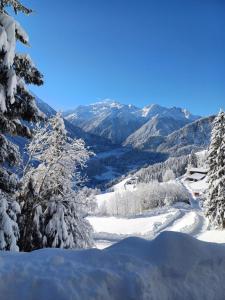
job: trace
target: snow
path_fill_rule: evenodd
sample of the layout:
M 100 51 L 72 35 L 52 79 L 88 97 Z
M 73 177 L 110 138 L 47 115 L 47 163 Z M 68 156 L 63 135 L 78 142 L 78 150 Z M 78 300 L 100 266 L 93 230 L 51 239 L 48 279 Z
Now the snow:
M 178 203 L 173 206 L 164 207 L 151 210 L 133 217 L 126 218 L 109 216 L 91 216 L 87 218 L 94 228 L 94 232 L 96 247 L 100 249 L 104 248 L 119 241 L 128 236 L 134 236 L 143 237 L 146 239 L 152 239 L 163 231 L 176 231 L 186 233 L 203 240 L 217 242 L 225 241 L 225 233 L 217 230 L 215 235 L 208 230 L 208 221 L 205 217 L 200 204 L 200 200 L 193 193 L 198 192 L 202 195 L 207 188 L 207 178 L 194 183 L 185 181 L 185 175 L 183 178 L 177 179 L 189 192 L 191 196 L 191 201 L 190 205 L 183 203 Z M 104 207 L 104 203 L 110 201 L 118 194 L 123 194 L 128 189 L 131 191 L 136 189 L 134 184 L 126 185 L 130 178 L 126 178 L 112 187 L 110 192 L 102 194 L 96 196 L 97 202 L 99 208 Z
M 127 218 L 105 217 L 89 217 L 88 219 L 92 226 L 94 227 L 95 231 L 99 232 L 104 229 L 104 233 L 114 234 L 112 233 L 127 235 L 132 235 L 139 236 L 147 234 L 149 232 L 153 231 L 157 223 L 158 224 L 164 222 L 175 215 L 175 211 L 172 212 L 169 212 L 164 214 L 153 216 L 148 217 L 142 216 L 134 218 Z
M 187 170 L 189 171 L 187 172 L 200 173 L 206 174 L 209 170 L 210 169 L 202 168 L 191 168 Z
M 12 69 L 11 68 L 8 72 L 8 76 L 6 77 L 10 78 L 8 80 L 8 84 L 7 95 L 10 99 L 10 103 L 13 104 L 15 101 L 14 94 L 16 93 L 17 85 L 17 79 L 15 71 Z
M 5 112 L 6 110 L 6 104 L 5 100 L 6 98 L 5 91 L 2 85 L 0 83 L 0 110 L 1 112 Z
M 198 234 L 198 239 L 203 241 L 210 242 L 221 243 L 225 244 L 225 234 L 223 230 L 206 230 L 206 231 L 199 235 Z
M 172 231 L 185 232 L 183 233 L 187 232 L 188 234 L 190 227 L 196 224 L 196 213 L 194 211 L 188 212 L 190 213 L 185 214 L 183 218 L 179 219 L 175 222 L 171 228 L 168 228 L 166 229 Z
M 197 180 L 201 180 L 207 175 L 200 173 L 193 173 L 195 174 L 187 175 L 186 178 L 190 180 L 190 179 Z
M 164 232 L 155 239 L 151 241 L 133 237 L 124 240 L 104 250 L 91 249 L 82 251 L 54 249 L 45 249 L 27 253 L 20 253 L 0 252 L 0 293 L 7 299 L 13 300 L 20 299 L 35 299 L 62 300 L 71 299 L 75 300 L 86 299 L 102 299 L 107 300 L 116 299 L 120 300 L 125 299 L 184 299 L 223 299 L 225 291 L 224 283 L 225 275 L 225 245 L 202 242 L 182 233 Z
M 198 205 L 198 201 L 193 200 L 192 206 L 184 203 L 178 203 L 172 207 L 164 207 L 151 210 L 134 217 L 126 218 L 122 218 L 102 216 L 92 216 L 88 217 L 88 220 L 94 228 L 94 235 L 97 248 L 102 248 L 119 241 L 128 236 L 134 236 L 143 237 L 147 239 L 152 239 L 163 231 L 177 231 L 190 234 L 196 237 L 207 230 L 208 223 Z M 110 201 L 110 196 L 105 200 L 101 201 Z
M 151 105 L 150 107 L 146 106 L 148 107 L 144 107 L 142 110 L 142 115 L 143 117 L 147 117 L 150 110 L 151 110 Z
M 101 194 L 96 195 L 96 201 L 98 206 L 104 205 L 103 204 L 104 202 L 109 201 L 114 197 L 116 193 L 120 193 L 120 194 L 126 191 L 127 190 L 131 190 L 135 189 L 134 185 L 126 185 L 126 182 L 130 180 L 130 177 L 127 178 L 121 181 L 117 184 L 112 187 L 111 189 L 112 191 Z M 98 177 L 101 178 L 103 177 Z
M 192 182 L 186 183 L 186 186 L 189 186 L 190 190 L 192 190 L 194 192 L 204 192 L 207 188 L 207 177 L 203 178 L 205 179 L 196 182 Z
M 17 85 L 21 85 L 24 89 L 24 83 L 22 79 L 17 77 L 15 71 L 13 67 L 15 57 L 16 43 L 17 38 L 21 40 L 24 44 L 28 44 L 28 40 L 29 40 L 28 36 L 24 30 L 18 22 L 17 22 L 10 16 L 6 13 L 0 12 L 0 52 L 3 51 L 4 55 L 1 62 L 2 66 L 6 69 L 7 75 L 7 85 L 6 89 L 0 83 L 0 111 L 4 113 L 7 109 L 6 100 L 7 95 L 12 105 L 15 101 L 15 94 L 17 89 Z
M 5 51 L 6 52 L 3 63 L 5 66 L 10 67 L 13 65 L 15 53 L 16 40 L 15 33 L 15 28 L 16 30 L 15 24 L 16 24 L 12 17 L 4 13 L 1 13 L 0 16 L 1 31 L 0 32 L 0 49 Z
M 109 200 L 110 198 L 114 196 L 114 192 L 108 192 L 108 193 L 96 195 L 96 200 L 97 204 L 100 204 L 104 202 Z
M 122 193 L 122 192 L 127 190 L 128 186 L 126 186 L 126 184 L 131 178 L 132 177 L 128 177 L 124 179 L 118 183 L 113 186 L 113 188 L 114 192 L 118 192 Z M 134 185 L 130 185 L 129 188 L 132 189 L 134 188 Z

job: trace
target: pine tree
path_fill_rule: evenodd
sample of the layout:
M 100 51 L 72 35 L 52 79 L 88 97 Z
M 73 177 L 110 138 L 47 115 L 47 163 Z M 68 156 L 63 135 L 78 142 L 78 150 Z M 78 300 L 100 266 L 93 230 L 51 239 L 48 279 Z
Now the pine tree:
M 0 172 L 0 187 L 3 191 L 10 192 L 16 188 L 16 181 L 11 178 L 12 177 L 7 167 L 20 162 L 20 158 L 18 148 L 10 141 L 6 138 L 6 134 L 14 135 L 14 136 L 18 135 L 30 138 L 31 137 L 31 133 L 29 129 L 21 120 L 30 121 L 35 121 L 41 116 L 35 104 L 34 98 L 26 88 L 25 84 L 31 84 L 41 85 L 43 82 L 41 73 L 36 69 L 29 56 L 21 54 L 15 52 L 16 48 L 16 42 L 19 41 L 25 45 L 29 45 L 29 39 L 26 33 L 17 21 L 16 21 L 10 16 L 6 10 L 7 7 L 12 7 L 16 13 L 21 12 L 28 14 L 32 11 L 26 8 L 18 0 L 0 0 L 0 144 L 1 148 L 0 155 L 0 161 L 1 165 Z
M 168 182 L 166 181 L 174 180 L 176 178 L 174 173 L 172 169 L 166 169 L 162 177 L 163 182 Z
M 196 155 L 194 151 L 192 149 L 190 156 L 189 154 L 188 164 L 188 168 L 197 168 L 198 164 L 198 160 Z
M 20 208 L 18 203 L 14 200 L 13 200 L 5 193 L 1 191 L 0 192 L 0 222 L 1 226 L 0 231 L 0 248 L 1 250 L 5 250 L 18 251 L 19 249 L 17 245 L 17 241 L 19 237 L 19 230 L 17 222 L 17 216 L 20 212 Z
M 211 141 L 208 152 L 208 158 L 207 160 L 209 168 L 208 179 L 208 187 L 207 198 L 205 204 L 205 211 L 206 215 L 209 219 L 211 226 L 222 229 L 225 228 L 225 113 L 221 110 L 218 115 L 214 120 L 211 138 Z
M 31 131 L 22 121 L 35 121 L 42 117 L 35 103 L 34 98 L 26 88 L 26 84 L 32 84 L 41 85 L 43 82 L 41 73 L 36 68 L 28 55 L 16 53 L 16 46 L 17 40 L 25 45 L 29 45 L 29 37 L 20 25 L 13 17 L 9 15 L 7 8 L 13 8 L 15 13 L 21 12 L 27 14 L 31 13 L 31 10 L 22 5 L 19 0 L 0 0 L 0 205 L 1 209 L 0 216 L 0 231 L 1 235 L 0 242 L 0 249 L 11 250 L 16 249 L 15 242 L 18 238 L 18 234 L 15 223 L 15 214 L 12 218 L 12 212 L 11 207 L 14 202 L 13 194 L 17 188 L 17 177 L 10 171 L 11 167 L 20 162 L 20 156 L 18 147 L 13 144 L 7 137 L 9 135 L 16 136 L 31 137 Z M 8 238 L 8 233 L 6 229 L 10 227 L 16 229 L 10 231 L 15 233 L 14 237 Z M 8 219 L 7 224 L 12 220 L 11 225 L 6 227 L 4 221 Z
M 21 229 L 22 227 L 21 237 L 19 242 L 21 249 L 28 251 L 44 247 L 77 248 L 83 248 L 92 245 L 91 234 L 92 230 L 90 224 L 84 219 L 89 205 L 90 195 L 85 198 L 83 192 L 78 187 L 81 179 L 77 168 L 84 167 L 90 153 L 85 147 L 83 140 L 73 140 L 68 138 L 66 132 L 63 120 L 60 114 L 56 114 L 44 127 L 38 127 L 31 142 L 28 147 L 28 151 L 31 157 L 30 161 L 35 160 L 39 161 L 38 168 L 26 167 L 24 176 L 22 180 L 22 191 L 20 197 L 20 202 L 24 203 L 22 209 Z

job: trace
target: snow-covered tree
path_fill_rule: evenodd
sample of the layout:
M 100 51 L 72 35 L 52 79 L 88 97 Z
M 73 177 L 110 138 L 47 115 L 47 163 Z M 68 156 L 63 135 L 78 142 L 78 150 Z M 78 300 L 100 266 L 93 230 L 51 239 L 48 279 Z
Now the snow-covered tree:
M 92 232 L 90 224 L 84 218 L 89 207 L 89 201 L 92 197 L 78 188 L 81 180 L 79 172 L 79 168 L 83 168 L 91 153 L 86 149 L 83 141 L 76 139 L 72 140 L 67 137 L 63 119 L 59 113 L 43 127 L 39 127 L 34 133 L 34 137 L 28 147 L 28 152 L 30 156 L 30 161 L 35 160 L 40 161 L 37 168 L 26 166 L 22 183 L 22 190 L 20 200 L 23 204 L 22 210 L 21 227 L 23 228 L 20 241 L 21 248 L 28 244 L 31 246 L 22 249 L 27 251 L 38 248 L 47 247 L 74 248 L 85 248 L 92 244 L 91 234 Z M 31 228 L 30 237 L 27 233 L 27 228 Z
M 174 180 L 176 178 L 174 173 L 173 170 L 169 169 L 167 169 L 163 175 L 163 182 L 168 182 L 166 181 Z
M 208 187 L 207 198 L 205 202 L 205 209 L 206 215 L 209 219 L 211 226 L 222 229 L 225 228 L 225 113 L 221 110 L 218 115 L 215 119 L 213 123 L 213 127 L 211 137 L 211 141 L 208 152 L 208 158 L 207 160 L 209 169 L 208 176 Z
M 189 193 L 182 184 L 175 182 L 161 182 L 153 181 L 147 184 L 143 183 L 137 184 L 134 190 L 129 191 L 129 190 L 124 191 L 121 193 L 115 193 L 113 197 L 108 201 L 103 202 L 98 208 L 97 213 L 100 215 L 112 215 L 129 217 L 135 215 L 142 213 L 144 211 L 153 209 L 159 207 L 172 205 L 177 202 L 184 202 L 188 203 L 190 197 Z
M 133 176 L 137 178 L 137 182 L 140 183 L 147 183 L 155 180 L 160 182 L 163 181 L 163 175 L 167 169 L 172 170 L 175 175 L 175 177 L 178 177 L 184 174 L 185 174 L 187 166 L 188 160 L 188 155 L 184 156 L 176 157 L 171 157 L 165 161 L 160 163 L 157 163 L 141 169 L 133 175 Z
M 20 208 L 17 202 L 16 201 L 11 199 L 8 194 L 3 192 L 4 191 L 0 191 L 0 226 L 1 224 L 0 231 L 0 250 L 5 250 L 18 251 L 17 241 L 19 236 L 19 230 L 17 222 L 17 214 L 20 213 Z
M 25 45 L 29 45 L 29 39 L 27 34 L 17 21 L 9 14 L 8 8 L 14 9 L 15 13 L 21 12 L 27 14 L 31 13 L 31 10 L 22 5 L 19 0 L 0 0 L 0 205 L 1 209 L 0 226 L 0 249 L 12 250 L 16 248 L 16 241 L 18 237 L 16 223 L 16 215 L 18 209 L 12 209 L 12 205 L 16 208 L 15 201 L 12 195 L 15 191 L 17 187 L 17 178 L 12 172 L 12 166 L 20 162 L 19 148 L 8 139 L 8 135 L 31 137 L 31 133 L 29 129 L 22 121 L 35 121 L 41 118 L 41 114 L 35 104 L 34 98 L 26 88 L 26 84 L 32 84 L 41 85 L 43 82 L 41 73 L 35 67 L 28 55 L 16 53 L 16 45 L 18 41 Z
M 0 188 L 7 191 L 12 189 L 14 186 L 7 183 L 10 174 L 2 166 L 7 164 L 11 165 L 19 162 L 19 153 L 18 148 L 14 145 L 6 138 L 5 134 L 25 136 L 29 138 L 32 135 L 29 129 L 21 120 L 31 121 L 36 120 L 40 117 L 40 113 L 35 104 L 34 98 L 26 88 L 26 84 L 33 84 L 40 85 L 43 83 L 42 76 L 38 70 L 35 67 L 28 55 L 20 54 L 15 52 L 16 48 L 16 42 L 19 41 L 25 45 L 29 45 L 29 39 L 27 34 L 17 21 L 6 12 L 7 7 L 12 7 L 16 12 L 22 12 L 27 14 L 31 12 L 31 10 L 26 8 L 18 0 L 0 0 L 0 142 L 1 146 L 0 157 L 1 166 L 0 173 Z
M 198 160 L 196 155 L 194 151 L 192 150 L 191 154 L 189 155 L 188 164 L 188 168 L 197 168 L 198 164 Z

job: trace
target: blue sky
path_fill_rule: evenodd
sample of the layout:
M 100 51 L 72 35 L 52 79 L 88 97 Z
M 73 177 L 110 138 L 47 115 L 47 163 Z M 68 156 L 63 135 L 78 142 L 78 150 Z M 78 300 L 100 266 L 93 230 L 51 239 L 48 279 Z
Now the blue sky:
M 56 109 L 69 109 L 79 105 L 92 103 L 105 98 L 114 99 L 123 103 L 130 103 L 140 106 L 155 103 L 167 106 L 180 106 L 185 107 L 197 114 L 207 115 L 218 111 L 220 107 L 225 108 L 225 0 L 66 0 L 62 1 L 48 0 L 32 0 L 23 2 L 34 7 L 35 13 L 28 17 L 18 16 L 19 20 L 30 36 L 31 47 L 28 51 L 45 76 L 45 86 L 38 88 L 31 88 L 37 95 Z

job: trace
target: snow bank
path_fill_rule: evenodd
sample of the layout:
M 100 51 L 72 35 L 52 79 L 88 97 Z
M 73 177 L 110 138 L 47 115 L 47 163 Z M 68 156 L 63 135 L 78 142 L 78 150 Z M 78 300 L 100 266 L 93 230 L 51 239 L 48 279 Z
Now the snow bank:
M 185 234 L 172 232 L 163 232 L 156 239 L 149 241 L 134 237 L 126 239 L 104 250 L 91 249 L 82 251 L 53 249 L 45 249 L 28 253 L 18 253 L 0 252 L 0 294 L 2 300 L 27 299 L 59 300 L 68 299 L 103 299 L 144 299 L 224 299 L 225 289 L 224 283 L 225 277 L 225 245 L 216 244 L 199 241 Z
M 206 230 L 197 236 L 198 239 L 204 241 L 209 242 L 220 243 L 224 243 L 225 245 L 225 234 L 224 230 Z

